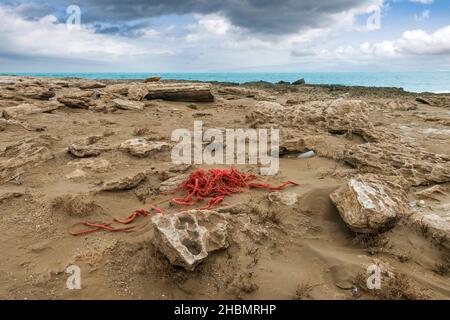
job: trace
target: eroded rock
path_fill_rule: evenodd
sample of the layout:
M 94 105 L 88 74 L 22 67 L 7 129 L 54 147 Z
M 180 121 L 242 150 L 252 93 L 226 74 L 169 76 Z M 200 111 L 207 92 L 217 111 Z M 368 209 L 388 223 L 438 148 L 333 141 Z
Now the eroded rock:
M 131 139 L 124 142 L 119 146 L 120 150 L 128 152 L 132 155 L 138 157 L 148 157 L 153 155 L 159 152 L 164 151 L 169 149 L 169 144 L 162 142 L 149 142 L 144 139 L 136 138 L 135 139 Z
M 67 164 L 70 166 L 74 166 L 78 169 L 88 169 L 97 172 L 108 172 L 111 168 L 111 162 L 105 159 L 90 159 L 86 158 L 88 159 L 83 159 L 71 161 Z
M 139 110 L 139 111 L 144 109 L 144 103 L 136 101 L 132 101 L 123 99 L 114 99 L 113 102 L 113 106 L 119 108 L 119 109 L 130 110 Z
M 285 192 L 275 191 L 277 192 L 272 192 L 268 194 L 268 198 L 271 202 L 285 204 L 283 205 L 291 206 L 297 203 L 298 198 L 298 194 L 297 194 L 293 192 Z
M 132 84 L 128 87 L 128 91 L 127 93 L 128 99 L 132 100 L 139 101 L 143 100 L 144 98 L 148 93 L 148 89 L 146 85 L 144 84 L 138 83 L 134 83 L 136 84 Z
M 172 101 L 199 102 L 214 102 L 214 97 L 211 92 L 211 87 L 209 84 L 201 83 L 172 83 L 150 82 L 148 85 L 148 94 L 146 95 L 146 99 L 160 99 Z
M 361 172 L 378 173 L 395 176 L 402 176 L 413 186 L 428 185 L 431 183 L 444 183 L 450 181 L 450 156 L 431 153 L 417 146 L 409 146 L 399 141 L 398 143 L 367 143 L 354 146 L 344 152 L 343 160 Z
M 73 92 L 73 93 L 62 96 L 57 98 L 58 101 L 67 107 L 72 108 L 84 109 L 88 109 L 95 104 L 91 101 L 92 96 L 92 92 Z
M 80 158 L 97 156 L 104 152 L 110 151 L 115 147 L 102 143 L 96 143 L 104 137 L 102 136 L 91 136 L 78 141 L 73 143 L 69 145 L 68 150 L 71 154 L 75 156 Z
M 38 166 L 44 162 L 54 158 L 53 154 L 49 148 L 53 138 L 46 136 L 41 136 L 36 138 L 28 138 L 6 147 L 0 154 L 0 181 L 8 180 L 23 173 L 29 168 Z
M 187 180 L 189 176 L 189 174 L 182 174 L 175 176 L 164 181 L 160 184 L 159 189 L 160 192 L 168 192 L 172 191 L 181 183 Z
M 448 205 L 445 207 L 441 207 L 440 210 L 436 210 L 433 212 L 419 212 L 412 215 L 411 219 L 416 223 L 425 234 L 430 236 L 436 243 L 443 246 L 448 249 L 450 249 L 450 208 Z
M 50 112 L 59 108 L 61 106 L 58 104 L 53 103 L 49 103 L 45 105 L 25 104 L 21 104 L 17 106 L 9 107 L 3 110 L 3 114 L 6 119 L 12 118 L 16 118 L 21 116 L 40 113 L 46 112 Z
M 214 211 L 206 211 L 191 210 L 185 212 L 175 213 L 168 215 L 158 214 L 152 218 L 155 232 L 155 243 L 159 251 L 174 265 L 180 266 L 192 272 L 197 265 L 203 261 L 211 252 L 228 247 L 227 234 L 228 223 L 222 215 Z
M 128 190 L 133 188 L 140 184 L 142 181 L 146 179 L 146 175 L 144 172 L 140 172 L 138 173 L 123 177 L 104 182 L 103 186 L 101 186 L 100 190 L 103 191 L 113 191 Z
M 365 233 L 375 233 L 386 230 L 393 226 L 398 219 L 406 214 L 408 210 L 406 195 L 401 186 L 387 180 L 380 176 L 370 175 L 358 175 L 351 179 L 342 187 L 330 194 L 330 199 L 336 206 L 343 220 L 349 228 L 356 232 Z

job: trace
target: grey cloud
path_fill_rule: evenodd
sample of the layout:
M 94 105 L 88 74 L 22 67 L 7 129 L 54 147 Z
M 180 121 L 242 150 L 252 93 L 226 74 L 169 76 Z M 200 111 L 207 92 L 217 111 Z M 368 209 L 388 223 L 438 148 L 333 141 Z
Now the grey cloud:
M 88 22 L 95 22 L 126 23 L 138 19 L 156 17 L 163 15 L 208 14 L 218 13 L 226 16 L 233 25 L 244 28 L 252 32 L 275 35 L 280 34 L 292 33 L 308 27 L 319 27 L 327 25 L 330 21 L 331 15 L 371 3 L 371 0 L 250 0 L 135 0 L 128 1 L 118 0 L 99 0 L 95 1 L 80 0 L 76 2 L 83 10 L 83 19 Z M 74 3 L 73 0 L 49 0 L 45 3 L 60 7 Z M 36 0 L 25 0 L 26 3 L 37 3 Z

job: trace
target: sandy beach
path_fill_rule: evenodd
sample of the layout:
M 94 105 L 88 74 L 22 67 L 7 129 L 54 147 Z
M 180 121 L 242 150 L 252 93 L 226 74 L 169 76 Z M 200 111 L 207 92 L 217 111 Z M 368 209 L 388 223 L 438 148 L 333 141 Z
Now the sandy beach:
M 146 81 L 90 80 L 2 76 L 0 80 L 0 249 L 0 299 L 450 299 L 450 94 L 410 94 L 402 89 L 280 84 L 260 82 L 242 84 L 171 81 L 152 79 Z M 276 128 L 280 130 L 280 158 L 278 174 L 261 179 L 274 186 L 291 179 L 299 184 L 274 192 L 256 189 L 226 197 L 226 203 L 205 212 L 185 212 L 180 218 L 195 231 L 207 230 L 210 238 L 220 236 L 213 249 L 200 247 L 208 252 L 190 270 L 171 258 L 185 259 L 179 248 L 163 249 L 165 233 L 157 212 L 135 219 L 133 232 L 109 232 L 105 230 L 75 236 L 69 233 L 83 228 L 79 222 L 103 223 L 126 217 L 136 210 L 159 206 L 167 220 L 186 209 L 169 203 L 170 196 L 161 192 L 199 168 L 230 168 L 226 165 L 175 165 L 171 160 L 172 132 L 180 127 L 193 131 L 194 121 L 203 121 L 204 128 L 231 129 L 249 129 Z M 68 290 L 66 268 L 72 265 L 80 266 L 83 290 Z M 368 290 L 366 286 L 367 269 L 371 264 L 381 268 L 381 290 Z M 258 173 L 260 165 L 235 165 L 241 172 Z M 187 239 L 198 245 L 196 235 L 187 231 Z M 169 232 L 185 232 L 182 226 Z M 312 157 L 298 156 L 313 151 Z

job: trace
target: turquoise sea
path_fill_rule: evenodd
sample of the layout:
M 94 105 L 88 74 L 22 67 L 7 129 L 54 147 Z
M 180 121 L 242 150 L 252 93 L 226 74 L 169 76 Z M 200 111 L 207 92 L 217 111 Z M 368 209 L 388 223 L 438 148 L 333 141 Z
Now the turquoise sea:
M 266 73 L 262 72 L 248 73 L 231 72 L 227 73 L 160 73 L 156 72 L 138 73 L 0 73 L 0 75 L 23 75 L 45 77 L 77 77 L 91 79 L 142 79 L 152 76 L 159 76 L 164 79 L 185 80 L 213 81 L 241 83 L 260 80 L 275 83 L 279 81 L 294 81 L 303 77 L 308 84 L 333 84 L 355 86 L 399 87 L 412 92 L 421 92 L 450 93 L 450 71 L 443 71 L 441 72 L 309 72 L 287 73 Z

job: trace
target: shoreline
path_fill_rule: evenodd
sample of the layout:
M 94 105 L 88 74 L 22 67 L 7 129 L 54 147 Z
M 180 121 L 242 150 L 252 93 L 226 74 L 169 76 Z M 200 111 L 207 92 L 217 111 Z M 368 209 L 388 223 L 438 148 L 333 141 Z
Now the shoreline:
M 307 79 L 307 74 L 321 75 L 350 74 L 370 74 L 374 75 L 391 74 L 393 75 L 398 74 L 408 75 L 421 74 L 441 74 L 446 75 L 449 73 L 444 71 L 434 72 L 426 72 L 421 72 L 362 72 L 327 72 L 305 73 L 268 73 L 264 72 L 256 73 L 241 73 L 237 72 L 225 73 L 211 73 L 203 72 L 190 73 L 186 72 L 178 73 L 174 72 L 160 73 L 63 73 L 0 73 L 0 77 L 32 77 L 52 79 L 77 79 L 107 81 L 141 81 L 152 75 L 161 76 L 163 81 L 174 81 L 197 82 L 222 84 L 233 85 L 246 85 L 259 82 L 274 85 L 287 81 L 285 76 L 298 77 L 294 80 Z M 450 88 L 446 89 L 437 89 L 433 91 L 408 89 L 407 87 L 415 84 L 404 85 L 362 84 L 335 83 L 331 82 L 327 83 L 306 80 L 306 85 L 313 86 L 334 87 L 396 89 L 402 90 L 409 93 L 422 94 L 450 94 Z M 240 75 L 246 76 L 250 75 L 253 77 L 258 74 L 267 76 L 272 75 L 279 78 L 270 79 L 270 81 L 255 78 L 250 81 L 224 81 L 218 78 L 231 77 L 236 76 L 238 79 Z M 204 77 L 207 75 L 209 79 L 194 79 Z M 171 75 L 176 77 L 170 79 Z

